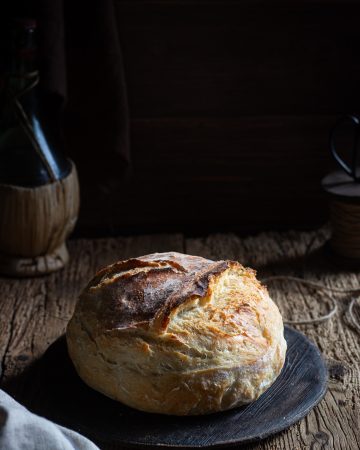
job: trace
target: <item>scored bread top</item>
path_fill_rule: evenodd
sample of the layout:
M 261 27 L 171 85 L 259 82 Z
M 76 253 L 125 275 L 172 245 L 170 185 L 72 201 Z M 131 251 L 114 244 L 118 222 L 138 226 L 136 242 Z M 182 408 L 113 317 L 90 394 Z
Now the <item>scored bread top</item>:
M 214 261 L 200 257 L 187 255 L 175 252 L 155 253 L 139 257 L 117 262 L 100 270 L 90 282 L 82 294 L 80 303 L 87 309 L 93 309 L 102 328 L 111 329 L 127 328 L 156 321 L 160 328 L 166 329 L 171 312 L 187 300 L 208 295 L 210 282 L 214 276 L 219 275 L 232 266 L 242 267 L 239 263 L 232 261 Z
M 266 390 L 279 374 L 284 362 L 286 346 L 280 312 L 252 271 L 233 261 L 213 261 L 199 257 L 170 252 L 153 254 L 118 262 L 100 271 L 85 289 L 67 328 L 67 338 L 69 353 L 81 378 L 88 384 L 108 396 L 140 410 L 178 415 L 207 413 L 231 408 L 254 400 Z

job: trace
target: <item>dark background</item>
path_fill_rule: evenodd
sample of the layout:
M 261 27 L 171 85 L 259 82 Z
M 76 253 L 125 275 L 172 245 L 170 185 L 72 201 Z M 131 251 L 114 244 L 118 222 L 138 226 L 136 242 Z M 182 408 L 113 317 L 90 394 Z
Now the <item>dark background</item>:
M 97 109 L 96 85 L 88 85 L 86 80 L 76 72 L 77 65 L 68 60 L 68 103 L 66 111 L 66 136 L 69 149 L 81 146 L 88 155 L 86 166 L 79 167 L 82 206 L 77 229 L 77 235 L 94 235 L 123 232 L 181 230 L 197 234 L 221 229 L 244 233 L 267 229 L 308 228 L 322 224 L 327 218 L 326 200 L 320 188 L 321 178 L 333 167 L 328 148 L 329 130 L 340 115 L 360 111 L 360 2 L 343 0 L 311 0 L 163 1 L 117 0 L 116 10 L 126 76 L 131 123 L 131 143 L 132 173 L 121 183 L 97 181 L 96 168 L 103 149 L 101 133 L 86 126 L 88 114 L 95 115 L 101 131 L 102 111 Z

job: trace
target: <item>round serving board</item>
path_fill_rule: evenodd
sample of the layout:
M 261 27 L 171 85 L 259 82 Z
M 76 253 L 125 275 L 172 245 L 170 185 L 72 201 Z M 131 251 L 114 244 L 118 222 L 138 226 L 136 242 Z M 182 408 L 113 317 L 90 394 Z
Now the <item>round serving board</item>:
M 286 326 L 285 335 L 288 345 L 286 361 L 281 374 L 271 388 L 252 404 L 232 410 L 205 416 L 180 417 L 159 415 L 140 412 L 125 406 L 106 397 L 86 386 L 77 375 L 69 359 L 64 338 L 60 339 L 50 347 L 38 365 L 32 377 L 39 385 L 38 394 L 31 400 L 31 409 L 65 426 L 75 429 L 96 442 L 102 447 L 109 443 L 140 448 L 157 447 L 205 448 L 235 445 L 261 439 L 285 429 L 307 415 L 312 408 L 319 402 L 326 392 L 327 371 L 319 350 L 302 334 Z

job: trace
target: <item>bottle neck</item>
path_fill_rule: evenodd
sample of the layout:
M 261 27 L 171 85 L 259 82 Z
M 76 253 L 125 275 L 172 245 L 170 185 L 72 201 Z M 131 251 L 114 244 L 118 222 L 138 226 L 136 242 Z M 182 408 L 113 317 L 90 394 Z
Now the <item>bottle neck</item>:
M 37 47 L 35 37 L 35 30 L 36 24 L 30 20 L 24 20 L 18 19 L 14 24 L 12 30 L 9 34 L 9 40 L 6 53 L 7 53 L 4 74 L 7 84 L 15 93 L 26 88 L 36 78 L 38 78 L 37 55 Z

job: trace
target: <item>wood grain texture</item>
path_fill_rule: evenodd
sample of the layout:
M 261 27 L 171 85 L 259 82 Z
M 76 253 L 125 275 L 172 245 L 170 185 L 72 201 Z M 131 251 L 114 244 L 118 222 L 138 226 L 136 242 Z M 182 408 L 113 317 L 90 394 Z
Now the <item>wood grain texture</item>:
M 1 204 L 0 219 L 0 272 L 7 275 L 30 276 L 48 273 L 62 268 L 68 259 L 68 254 L 65 241 L 74 228 L 78 216 L 79 206 L 79 183 L 75 165 L 72 162 L 72 169 L 66 177 L 48 184 L 30 188 L 4 184 L 0 184 L 0 200 Z
M 320 180 L 331 167 L 331 159 L 328 150 L 328 131 L 335 121 L 335 116 L 276 116 L 258 116 L 226 119 L 206 118 L 176 119 L 139 119 L 134 121 L 132 127 L 132 141 L 133 175 L 129 181 L 115 188 L 97 184 L 89 171 L 79 172 L 81 185 L 83 186 L 82 211 L 79 221 L 80 230 L 92 234 L 100 226 L 114 233 L 125 230 L 131 232 L 145 226 L 154 231 L 167 229 L 186 230 L 200 234 L 219 229 L 244 232 L 271 228 L 308 227 L 311 223 L 322 224 L 327 214 L 326 200 L 320 185 Z M 79 130 L 73 134 L 74 145 L 82 145 L 83 134 Z M 96 168 L 98 152 L 87 156 L 90 165 Z
M 61 337 L 49 348 L 41 359 L 29 369 L 26 375 L 26 391 L 21 400 L 27 404 L 26 395 L 29 391 L 36 392 L 36 400 L 32 407 L 33 411 L 67 427 L 73 428 L 99 444 L 102 449 L 112 443 L 126 445 L 145 450 L 153 448 L 181 448 L 185 449 L 202 448 L 208 449 L 234 447 L 241 443 L 252 442 L 281 431 L 302 418 L 320 401 L 326 391 L 327 369 L 318 349 L 302 334 L 291 328 L 286 328 L 285 333 L 288 349 L 284 367 L 280 375 L 270 389 L 255 402 L 242 407 L 216 414 L 189 417 L 163 416 L 141 412 L 114 401 L 87 386 L 79 377 L 68 355 L 65 338 Z
M 116 4 L 129 93 L 130 109 L 135 118 L 173 117 L 237 117 L 245 115 L 326 114 L 356 111 L 360 100 L 360 90 L 357 81 L 360 77 L 360 63 L 352 56 L 360 51 L 359 33 L 357 24 L 360 11 L 360 2 L 325 2 L 283 1 L 262 2 L 224 1 L 157 1 L 145 2 L 117 0 Z
M 335 287 L 357 287 L 360 283 L 360 272 L 349 272 L 335 266 L 325 259 L 320 249 L 328 235 L 327 229 L 313 232 L 264 233 L 246 238 L 241 238 L 234 234 L 215 234 L 200 238 L 186 238 L 182 235 L 154 235 L 94 240 L 77 240 L 70 242 L 71 261 L 63 271 L 42 278 L 30 280 L 1 279 L 0 324 L 0 353 L 2 372 L 1 378 L 2 386 L 18 399 L 26 399 L 30 408 L 36 404 L 35 390 L 26 384 L 26 368 L 41 356 L 49 345 L 61 335 L 72 312 L 78 293 L 98 268 L 117 259 L 156 251 L 177 250 L 213 258 L 232 258 L 258 269 L 259 278 L 274 274 L 289 274 L 318 280 Z M 359 448 L 360 408 L 360 381 L 359 352 L 360 338 L 345 313 L 350 297 L 339 295 L 340 311 L 333 320 L 319 325 L 296 327 L 316 343 L 326 358 L 330 374 L 329 390 L 324 399 L 306 418 L 286 431 L 257 444 L 252 444 L 244 448 L 253 450 L 298 449 L 331 449 L 354 450 Z M 270 286 L 271 293 L 285 315 L 292 318 L 311 317 L 326 310 L 326 301 L 318 292 L 286 282 L 279 282 Z M 307 258 L 303 256 L 312 240 L 313 250 Z M 106 447 L 115 450 L 117 446 Z
M 305 419 L 274 439 L 269 439 L 251 449 L 341 449 L 346 450 L 359 448 L 360 442 L 358 430 L 360 425 L 360 410 L 358 405 L 360 392 L 359 351 L 360 338 L 349 322 L 345 314 L 346 306 L 351 298 L 339 295 L 340 310 L 334 319 L 322 324 L 309 326 L 301 325 L 296 327 L 317 344 L 327 360 L 330 372 L 329 389 L 324 400 Z M 265 233 L 242 240 L 236 235 L 214 235 L 201 239 L 191 239 L 186 241 L 186 252 L 214 258 L 228 257 L 238 259 L 245 264 L 257 269 L 259 278 L 277 274 L 292 275 L 312 279 L 334 287 L 358 287 L 360 282 L 360 272 L 349 272 L 333 265 L 323 257 L 322 246 L 328 236 L 327 229 L 312 233 L 289 232 L 285 233 Z M 327 304 L 323 296 L 316 292 L 290 282 L 281 282 L 270 286 L 270 292 L 285 316 L 294 320 L 302 318 L 312 318 L 325 312 Z M 313 250 L 307 258 L 303 257 L 310 244 Z
M 106 169 L 99 175 L 99 159 L 106 166 L 102 151 L 110 142 L 103 102 L 97 99 L 98 90 L 69 64 L 69 102 L 67 110 L 67 142 L 70 150 L 79 149 L 79 172 L 84 194 L 79 231 L 94 236 L 98 230 L 115 233 L 135 230 L 186 230 L 199 233 L 221 229 L 235 231 L 313 227 L 321 225 L 326 216 L 326 203 L 321 197 L 320 181 L 330 168 L 328 153 L 328 133 L 340 114 L 358 111 L 360 102 L 360 55 L 359 1 L 319 0 L 244 0 L 116 0 L 116 10 L 130 105 L 132 176 L 127 184 L 119 186 L 119 177 L 97 186 L 98 177 L 107 178 Z M 147 202 L 142 201 L 149 192 L 153 194 Z M 116 162 L 108 161 L 108 167 L 113 168 Z M 100 208 L 100 214 L 94 214 L 94 208 Z M 213 220 L 208 219 L 210 209 Z

